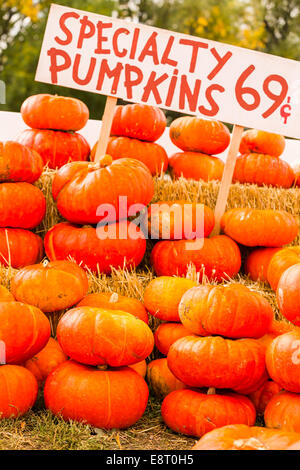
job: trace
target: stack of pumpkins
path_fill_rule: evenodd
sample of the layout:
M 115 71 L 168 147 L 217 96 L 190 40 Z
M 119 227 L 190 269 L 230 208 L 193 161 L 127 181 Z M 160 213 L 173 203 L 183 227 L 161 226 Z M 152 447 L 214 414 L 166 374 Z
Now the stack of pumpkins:
M 111 129 L 111 136 L 109 139 L 106 152 L 115 160 L 121 158 L 133 158 L 145 164 L 153 176 L 162 174 L 168 169 L 168 157 L 164 148 L 155 142 L 163 133 L 166 127 L 166 118 L 162 110 L 156 107 L 142 104 L 127 104 L 129 105 L 117 106 L 115 111 Z M 91 160 L 95 160 L 97 142 L 91 151 Z
M 41 156 L 45 165 L 52 169 L 59 168 L 68 162 L 73 161 L 87 160 L 90 154 L 90 147 L 85 138 L 80 134 L 76 132 L 84 127 L 88 120 L 89 116 L 89 111 L 86 105 L 82 101 L 75 98 L 46 94 L 39 94 L 28 97 L 23 103 L 21 107 L 21 114 L 24 121 L 31 129 L 26 129 L 18 136 L 17 141 L 37 151 Z
M 42 221 L 45 215 L 46 207 L 46 201 L 42 191 L 33 184 L 41 175 L 43 168 L 43 163 L 39 154 L 35 151 L 15 142 L 9 141 L 0 144 L 0 211 L 1 215 L 0 226 L 0 263 L 6 266 L 11 266 L 17 268 L 38 262 L 43 258 L 43 243 L 41 238 L 37 235 L 30 231 L 39 225 Z
M 227 127 L 223 123 L 213 120 L 207 120 L 196 117 L 183 116 L 174 120 L 171 124 L 169 130 L 170 139 L 177 147 L 183 151 L 176 153 L 169 158 L 169 165 L 174 176 L 178 177 L 182 176 L 188 179 L 201 180 L 207 181 L 214 180 L 221 180 L 224 168 L 224 163 L 220 158 L 213 156 L 222 152 L 228 147 L 230 140 L 230 133 Z
M 111 273 L 111 267 L 130 268 L 139 264 L 143 258 L 146 248 L 146 239 L 139 227 L 129 222 L 128 217 L 133 216 L 150 202 L 153 196 L 154 186 L 151 173 L 143 163 L 133 158 L 123 158 L 115 160 L 109 155 L 104 155 L 99 162 L 70 162 L 59 169 L 53 178 L 52 193 L 60 214 L 69 222 L 62 222 L 52 227 L 45 236 L 45 251 L 50 260 L 64 259 L 71 258 L 93 272 Z M 155 121 L 148 121 L 148 129 L 155 128 Z M 131 122 L 132 131 L 136 123 Z M 126 125 L 130 130 L 130 121 Z
M 186 389 L 174 391 L 167 395 L 162 404 L 162 416 L 166 424 L 175 431 L 194 436 L 201 436 L 215 428 L 230 424 L 239 424 L 254 425 L 256 417 L 256 410 L 251 400 L 246 396 L 258 390 L 268 379 L 265 356 L 265 344 L 258 339 L 268 333 L 273 320 L 273 311 L 267 300 L 259 294 L 240 284 L 232 284 L 215 286 L 202 284 L 187 290 L 181 298 L 178 309 L 180 320 L 189 333 L 171 344 L 167 357 L 168 366 L 175 377 L 186 385 Z
M 259 130 L 253 129 L 244 131 L 239 150 L 242 155 L 237 158 L 233 178 L 233 182 L 248 183 L 256 184 L 259 186 L 267 185 L 277 187 L 288 188 L 293 185 L 295 178 L 295 173 L 289 164 L 279 158 L 285 147 L 285 138 L 280 135 Z

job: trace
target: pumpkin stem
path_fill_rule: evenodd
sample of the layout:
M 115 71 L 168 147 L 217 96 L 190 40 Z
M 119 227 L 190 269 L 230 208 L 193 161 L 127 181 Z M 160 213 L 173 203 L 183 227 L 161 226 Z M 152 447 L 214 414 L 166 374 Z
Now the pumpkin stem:
M 119 299 L 119 295 L 116 293 L 112 293 L 112 295 L 110 297 L 109 302 L 112 303 L 117 303 Z
M 99 370 L 100 370 L 104 371 L 108 369 L 108 365 L 104 364 L 105 365 L 99 365 L 95 367 Z
M 214 387 L 210 387 L 207 392 L 207 395 L 212 395 L 216 394 L 216 388 Z
M 106 154 L 100 158 L 98 162 L 94 163 L 90 163 L 88 166 L 88 168 L 95 169 L 103 168 L 110 165 L 113 161 L 113 159 L 110 155 Z

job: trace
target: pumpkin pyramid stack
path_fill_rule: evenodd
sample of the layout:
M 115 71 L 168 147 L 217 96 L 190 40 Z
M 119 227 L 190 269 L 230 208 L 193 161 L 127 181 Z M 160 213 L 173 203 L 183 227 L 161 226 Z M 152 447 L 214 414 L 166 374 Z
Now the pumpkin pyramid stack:
M 57 329 L 57 339 L 64 352 L 71 359 L 59 366 L 49 375 L 46 381 L 44 390 L 45 404 L 53 413 L 62 416 L 65 420 L 69 419 L 86 422 L 96 427 L 108 429 L 129 427 L 141 417 L 146 409 L 149 392 L 145 381 L 130 365 L 143 361 L 152 351 L 154 344 L 153 334 L 145 322 L 125 311 L 87 306 L 78 306 L 64 313 L 59 322 Z
M 276 187 L 289 188 L 293 185 L 295 178 L 295 173 L 289 164 L 279 157 L 283 153 L 285 146 L 285 138 L 280 135 L 259 130 L 251 129 L 244 132 L 239 148 L 241 155 L 237 158 L 233 177 L 233 182 L 248 183 L 256 184 L 259 186 L 267 185 Z
M 268 332 L 273 318 L 272 308 L 265 298 L 241 284 L 215 285 L 201 285 L 193 287 L 183 294 L 178 309 L 180 320 L 190 334 L 179 339 L 171 345 L 167 357 L 168 366 L 175 377 L 186 385 L 188 389 L 176 390 L 167 395 L 162 404 L 162 416 L 166 424 L 175 431 L 194 436 L 201 436 L 215 428 L 231 424 L 239 424 L 254 425 L 256 417 L 256 411 L 251 400 L 246 396 L 260 388 L 268 379 L 265 357 L 265 345 L 258 340 Z M 207 394 L 203 389 L 208 389 Z
M 86 105 L 82 101 L 75 98 L 46 94 L 39 94 L 28 97 L 23 103 L 21 107 L 21 114 L 24 121 L 31 129 L 26 129 L 18 136 L 17 141 L 37 151 L 41 156 L 45 165 L 52 169 L 59 168 L 68 162 L 73 161 L 86 161 L 90 153 L 90 147 L 85 138 L 80 134 L 76 132 L 84 127 L 89 117 L 89 111 Z
M 214 180 L 221 180 L 224 168 L 223 161 L 214 155 L 221 153 L 228 147 L 230 140 L 230 133 L 227 127 L 223 123 L 213 120 L 207 120 L 196 117 L 184 116 L 174 120 L 171 124 L 169 131 L 171 140 L 177 147 L 183 151 L 176 153 L 169 158 L 169 165 L 173 174 L 177 178 L 181 176 L 190 179 L 207 181 Z
M 41 238 L 30 230 L 38 226 L 44 218 L 46 209 L 46 200 L 41 190 L 33 184 L 41 175 L 43 168 L 43 163 L 39 154 L 35 151 L 28 148 L 21 144 L 12 141 L 8 141 L 3 143 L 0 142 L 0 263 L 15 268 L 38 262 L 43 258 L 43 242 Z
M 133 158 L 145 164 L 153 176 L 162 174 L 168 167 L 168 157 L 164 148 L 155 142 L 163 133 L 166 127 L 166 118 L 162 110 L 156 107 L 142 104 L 127 104 L 129 105 L 117 106 L 115 111 L 111 129 L 111 136 L 109 139 L 106 152 L 115 160 L 121 158 Z M 91 151 L 91 160 L 95 160 L 97 142 Z

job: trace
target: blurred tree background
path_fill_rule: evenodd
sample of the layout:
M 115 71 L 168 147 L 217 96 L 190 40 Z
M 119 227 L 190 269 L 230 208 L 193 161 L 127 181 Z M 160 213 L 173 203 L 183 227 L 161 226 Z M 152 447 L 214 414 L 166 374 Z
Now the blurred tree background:
M 300 0 L 196 0 L 57 0 L 60 4 L 109 16 L 124 18 L 159 27 L 266 52 L 300 61 Z M 34 78 L 49 8 L 51 0 L 0 0 L 0 79 L 6 83 L 6 105 L 0 105 L 0 110 L 18 111 L 25 98 L 30 95 L 40 93 L 56 93 L 81 98 L 89 107 L 91 118 L 99 119 L 103 111 L 105 98 L 99 95 L 61 87 L 35 82 Z

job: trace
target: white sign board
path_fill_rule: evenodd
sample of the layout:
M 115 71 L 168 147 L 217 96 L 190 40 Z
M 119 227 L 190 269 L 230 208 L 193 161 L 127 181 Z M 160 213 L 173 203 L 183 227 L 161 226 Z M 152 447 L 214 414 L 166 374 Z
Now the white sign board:
M 50 10 L 35 80 L 121 98 L 129 102 L 143 103 L 206 118 L 212 118 L 246 127 L 251 127 L 281 134 L 289 137 L 300 138 L 300 63 L 295 61 L 217 42 L 177 33 L 53 4 Z

